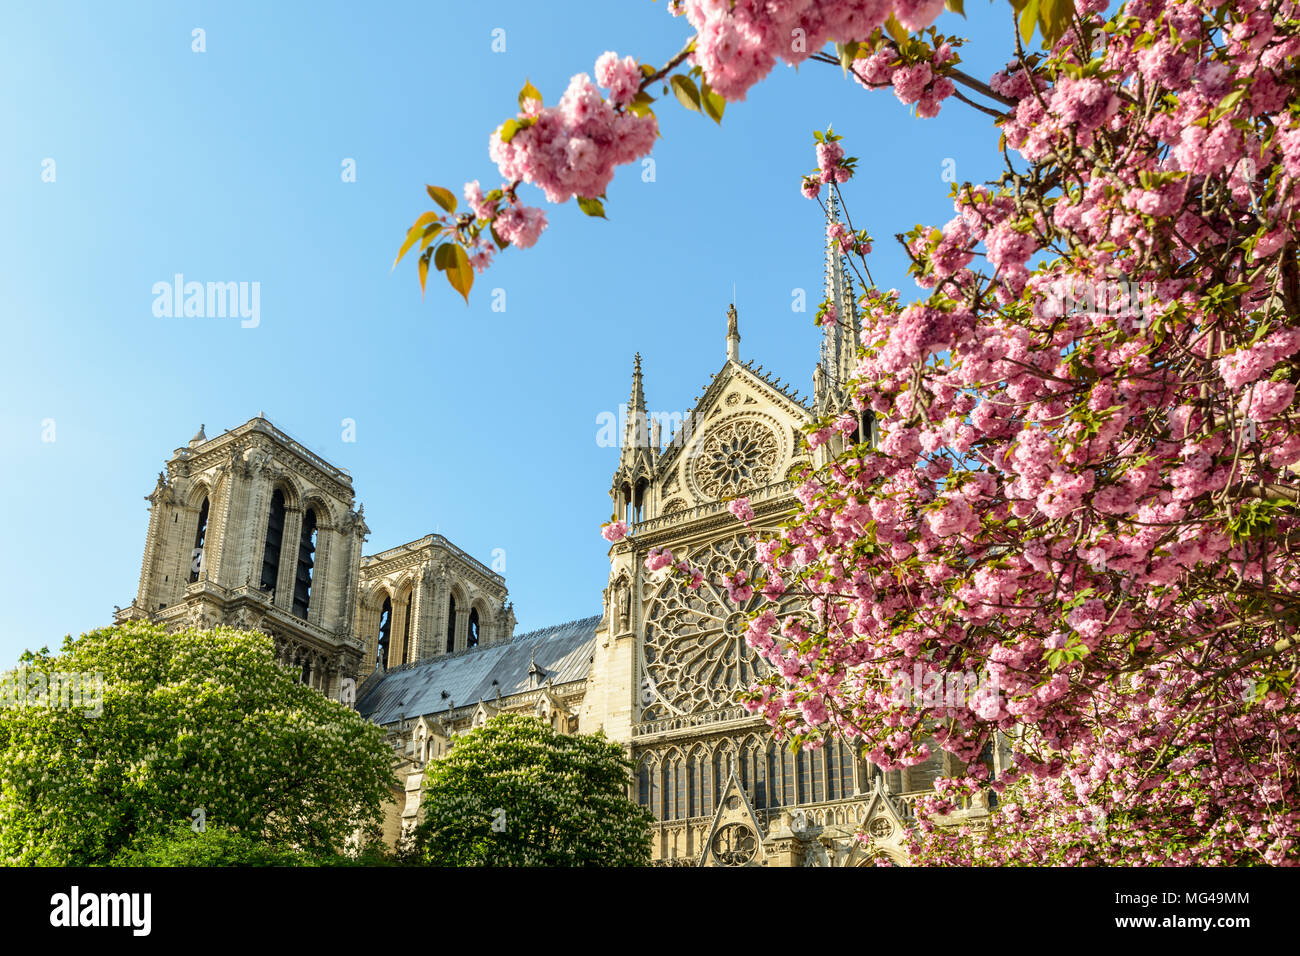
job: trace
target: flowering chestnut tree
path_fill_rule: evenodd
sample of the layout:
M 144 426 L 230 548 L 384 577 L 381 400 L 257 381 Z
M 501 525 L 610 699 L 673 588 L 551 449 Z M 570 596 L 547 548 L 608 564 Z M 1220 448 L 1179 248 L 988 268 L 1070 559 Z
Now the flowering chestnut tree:
M 532 715 L 498 714 L 455 740 L 447 755 L 428 764 L 420 819 L 409 846 L 414 858 L 432 866 L 642 866 L 650 863 L 652 814 L 628 799 L 632 767 L 622 747 L 605 739 L 603 735 L 563 734 Z
M 212 862 L 231 846 L 264 846 L 268 859 L 286 845 L 314 857 L 340 851 L 358 834 L 377 834 L 393 783 L 392 756 L 380 729 L 352 710 L 295 680 L 294 674 L 276 663 L 268 635 L 225 628 L 168 632 L 156 625 L 136 621 L 67 639 L 61 654 L 26 654 L 24 665 L 40 673 L 102 676 L 102 697 L 93 708 L 57 706 L 30 699 L 0 708 L 0 859 L 7 865 L 104 865 L 125 849 L 155 844 L 178 825 L 192 828 L 199 842 L 210 825 L 220 847 L 193 846 L 194 859 Z
M 774 667 L 748 701 L 784 737 L 813 748 L 833 733 L 860 740 L 869 759 L 885 769 L 921 763 L 942 747 L 965 766 L 923 808 L 939 815 L 979 789 L 1000 794 L 987 830 L 940 830 L 922 814 L 913 857 L 926 863 L 1296 864 L 1300 823 L 1297 553 L 1300 347 L 1297 191 L 1300 183 L 1300 7 L 1288 0 L 1212 4 L 1193 0 L 1131 0 L 1107 19 L 1103 0 L 1020 4 L 1015 58 L 985 83 L 961 73 L 956 41 L 929 27 L 943 4 L 696 2 L 675 5 L 697 31 L 685 54 L 708 93 L 735 103 L 781 59 L 837 62 L 866 88 L 888 88 L 927 117 L 953 97 L 995 118 L 1008 172 L 995 182 L 953 188 L 954 218 L 902 236 L 922 298 L 873 288 L 865 262 L 872 239 L 848 219 L 832 235 L 868 286 L 858 305 L 864 345 L 845 409 L 810 429 L 809 446 L 831 445 L 830 462 L 800 484 L 797 510 L 778 535 L 757 547 L 765 578 L 724 582 L 734 601 L 757 590 L 772 602 L 752 620 L 747 639 Z M 528 180 L 563 199 L 558 167 L 572 155 L 574 99 L 565 99 L 555 139 L 527 138 L 510 154 L 509 190 Z M 985 673 L 994 679 L 967 700 L 920 709 L 891 691 L 919 662 L 928 671 Z M 854 166 L 831 131 L 818 135 L 817 169 L 803 179 L 803 194 L 815 199 L 850 182 Z M 992 780 L 987 755 L 998 734 L 1011 742 L 1012 766 Z M 866 411 L 874 417 L 878 444 L 844 445 Z M 650 571 L 697 575 L 663 550 L 646 559 Z M 802 594 L 812 614 L 782 615 L 775 601 Z M 521 133 L 505 126 L 493 137 L 495 157 Z M 1046 39 L 1041 53 L 1024 49 L 1035 26 Z M 630 150 L 609 146 L 595 153 L 609 164 Z M 604 166 L 575 193 L 607 184 Z M 617 541 L 630 530 L 616 521 L 602 532 Z M 817 321 L 843 321 L 826 302 Z

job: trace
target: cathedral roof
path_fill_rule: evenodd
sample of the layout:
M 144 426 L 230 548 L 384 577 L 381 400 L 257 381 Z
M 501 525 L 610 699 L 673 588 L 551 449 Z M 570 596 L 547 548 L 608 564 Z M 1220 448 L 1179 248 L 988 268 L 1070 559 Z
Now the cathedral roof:
M 596 630 L 603 617 L 598 615 L 514 636 L 511 641 L 462 651 L 392 670 L 366 685 L 356 705 L 361 715 L 381 725 L 412 717 L 448 711 L 453 706 L 462 707 L 496 699 L 498 688 L 503 698 L 545 685 L 548 680 L 555 685 L 584 680 L 588 674 Z M 537 677 L 530 677 L 530 666 Z

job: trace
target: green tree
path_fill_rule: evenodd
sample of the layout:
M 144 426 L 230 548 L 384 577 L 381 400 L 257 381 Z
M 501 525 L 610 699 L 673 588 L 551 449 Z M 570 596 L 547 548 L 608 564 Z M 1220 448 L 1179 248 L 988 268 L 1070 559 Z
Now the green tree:
M 303 685 L 274 661 L 272 640 L 264 634 L 222 628 L 168 632 L 152 624 L 132 623 L 67 638 L 59 655 L 34 654 L 5 679 L 31 686 L 38 674 L 78 674 L 83 679 L 81 707 L 54 706 L 29 693 L 24 704 L 0 708 L 0 860 L 6 864 L 89 865 L 104 863 L 142 838 L 199 820 L 248 839 L 320 856 L 339 851 L 355 833 L 376 833 L 392 780 L 391 755 L 378 728 L 344 706 Z M 92 702 L 83 692 L 102 676 L 102 699 Z
M 598 735 L 564 735 L 531 716 L 501 714 L 458 739 L 445 758 L 432 762 L 427 770 L 421 820 L 412 837 L 413 851 L 426 864 L 449 866 L 646 866 L 650 861 L 652 815 L 628 798 L 632 767 L 622 747 Z
M 394 865 L 399 859 L 380 842 L 372 842 L 355 854 L 314 855 L 288 846 L 266 842 L 223 827 L 207 827 L 201 833 L 189 824 L 180 822 L 161 832 L 149 832 L 115 856 L 111 862 L 113 866 L 144 867 L 289 867 L 312 866 L 371 866 Z

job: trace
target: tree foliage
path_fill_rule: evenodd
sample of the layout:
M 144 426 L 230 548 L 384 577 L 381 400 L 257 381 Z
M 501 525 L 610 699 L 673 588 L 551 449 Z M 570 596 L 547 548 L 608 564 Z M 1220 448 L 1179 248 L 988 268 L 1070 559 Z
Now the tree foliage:
M 286 846 L 317 855 L 339 851 L 354 834 L 377 830 L 392 781 L 391 755 L 379 729 L 355 712 L 300 683 L 274 660 L 272 640 L 264 634 L 227 629 L 167 631 L 152 624 L 130 623 L 67 639 L 59 655 L 32 654 L 25 666 L 41 672 L 103 675 L 102 713 L 80 708 L 22 705 L 0 709 L 0 859 L 9 864 L 86 865 L 103 864 L 145 835 L 171 833 L 178 822 L 189 826 L 198 819 L 240 841 Z
M 415 854 L 426 864 L 448 866 L 633 866 L 649 864 L 652 814 L 628 799 L 632 767 L 622 747 L 596 735 L 564 735 L 532 716 L 500 714 L 456 740 L 446 757 L 432 762 L 426 772 L 421 818 L 412 838 Z

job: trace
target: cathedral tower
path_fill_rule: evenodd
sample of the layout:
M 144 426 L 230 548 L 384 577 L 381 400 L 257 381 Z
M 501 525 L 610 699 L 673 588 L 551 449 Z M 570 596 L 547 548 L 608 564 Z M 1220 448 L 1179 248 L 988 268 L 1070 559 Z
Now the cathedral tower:
M 303 682 L 336 695 L 344 679 L 357 677 L 363 644 L 352 635 L 363 543 L 369 532 L 360 509 L 355 510 L 351 476 L 326 462 L 260 416 L 210 440 L 202 427 L 187 446 L 176 449 L 149 496 L 150 516 L 137 597 L 129 607 L 117 613 L 118 622 L 142 618 L 177 627 L 225 625 L 263 630 L 273 636 L 280 662 L 301 670 Z

